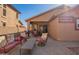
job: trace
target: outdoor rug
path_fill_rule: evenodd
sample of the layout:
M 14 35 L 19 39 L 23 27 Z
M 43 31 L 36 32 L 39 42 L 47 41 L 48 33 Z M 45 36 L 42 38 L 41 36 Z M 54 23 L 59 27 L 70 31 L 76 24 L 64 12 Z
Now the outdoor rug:
M 79 47 L 66 47 L 69 49 L 77 55 L 79 55 Z

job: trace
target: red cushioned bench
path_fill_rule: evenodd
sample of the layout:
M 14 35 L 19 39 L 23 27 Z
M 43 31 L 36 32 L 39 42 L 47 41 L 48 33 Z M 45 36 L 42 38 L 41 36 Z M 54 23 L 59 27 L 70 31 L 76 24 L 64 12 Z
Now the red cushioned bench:
M 10 51 L 11 49 L 15 48 L 18 44 L 22 44 L 23 37 L 19 37 L 14 40 L 16 41 L 10 42 L 6 45 L 5 46 L 0 48 L 0 53 L 6 53 Z
M 0 53 L 7 53 L 8 52 L 12 49 L 17 45 L 21 43 L 20 41 L 16 41 L 12 42 L 8 44 L 1 48 L 0 49 Z
M 20 41 L 17 41 L 13 42 L 9 44 L 4 47 L 4 52 L 6 53 L 10 51 L 11 49 L 15 48 L 16 45 L 20 44 Z
M 3 47 L 1 48 L 0 49 L 0 53 L 4 53 L 4 47 Z

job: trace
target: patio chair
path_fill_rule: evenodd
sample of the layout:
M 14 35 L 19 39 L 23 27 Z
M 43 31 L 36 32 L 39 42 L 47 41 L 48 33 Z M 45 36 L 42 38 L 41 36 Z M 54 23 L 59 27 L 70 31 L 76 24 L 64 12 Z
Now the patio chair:
M 47 37 L 48 33 L 43 33 L 41 37 L 37 37 L 36 43 L 37 45 L 41 45 L 42 46 L 43 45 L 44 46 L 47 41 L 47 39 L 48 35 Z
M 41 38 L 46 42 L 47 41 L 48 33 L 42 33 L 42 34 Z

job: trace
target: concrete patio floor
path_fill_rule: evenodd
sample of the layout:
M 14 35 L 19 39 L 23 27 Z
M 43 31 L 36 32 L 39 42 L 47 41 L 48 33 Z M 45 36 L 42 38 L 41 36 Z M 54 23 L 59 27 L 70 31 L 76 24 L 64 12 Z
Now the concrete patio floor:
M 46 45 L 44 47 L 40 47 L 36 45 L 35 46 L 32 52 L 32 55 L 75 55 L 77 54 L 66 47 L 79 47 L 79 42 L 66 42 L 54 40 L 50 38 L 48 38 Z M 20 55 L 20 49 L 19 48 L 17 49 L 13 52 L 9 55 Z
M 33 51 L 33 55 L 73 55 L 76 54 L 67 48 L 68 47 L 77 47 L 75 46 L 79 47 L 79 41 L 78 43 L 76 42 L 62 42 L 54 40 L 50 38 L 49 37 L 47 43 L 45 47 L 41 47 L 35 46 L 34 50 Z

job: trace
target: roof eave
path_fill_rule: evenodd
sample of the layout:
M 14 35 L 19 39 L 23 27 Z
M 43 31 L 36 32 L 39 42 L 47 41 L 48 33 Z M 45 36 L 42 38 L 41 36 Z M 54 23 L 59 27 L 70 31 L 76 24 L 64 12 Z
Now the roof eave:
M 26 22 L 30 21 L 35 18 L 47 13 L 51 11 L 53 11 L 60 8 L 60 9 L 63 8 L 64 5 L 61 5 L 59 6 L 47 11 L 40 14 L 32 17 L 24 21 L 26 21 Z
M 7 4 L 7 6 L 8 6 L 18 13 L 21 14 L 21 12 L 20 12 L 14 7 L 10 4 Z

